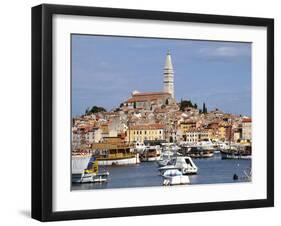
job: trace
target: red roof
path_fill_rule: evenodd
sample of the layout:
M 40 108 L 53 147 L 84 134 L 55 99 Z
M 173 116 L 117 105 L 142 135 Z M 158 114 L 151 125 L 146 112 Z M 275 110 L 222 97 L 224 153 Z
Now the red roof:
M 150 95 L 148 96 L 155 95 L 172 95 L 170 93 L 166 92 L 145 92 L 141 93 L 135 93 L 134 92 L 133 97 L 136 96 L 147 96 Z
M 245 118 L 241 121 L 244 123 L 248 123 L 252 122 L 252 119 L 250 118 Z
M 156 123 L 152 123 L 154 124 L 143 124 L 135 125 L 130 127 L 131 130 L 145 130 L 160 129 L 164 129 L 164 125 L 162 124 Z
M 133 94 L 131 98 L 130 98 L 126 101 L 125 101 L 126 103 L 139 102 L 144 102 L 149 101 L 156 100 L 160 98 L 166 98 L 171 96 L 171 94 L 166 92 L 144 92 L 142 93 L 137 93 Z

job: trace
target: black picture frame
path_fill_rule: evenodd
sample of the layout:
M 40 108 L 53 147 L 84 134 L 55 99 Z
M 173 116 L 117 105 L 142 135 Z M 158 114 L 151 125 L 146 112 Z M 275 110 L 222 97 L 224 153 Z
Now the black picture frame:
M 43 4 L 32 8 L 32 218 L 43 221 L 71 220 L 75 219 L 98 218 L 132 216 L 140 215 L 161 214 L 203 211 L 266 207 L 270 207 L 274 206 L 274 19 L 230 16 L 196 14 L 171 12 L 151 11 L 125 9 L 56 5 Z M 259 26 L 267 28 L 267 151 L 267 199 L 240 201 L 212 202 L 206 203 L 184 204 L 135 207 L 86 210 L 78 210 L 58 212 L 53 212 L 52 207 L 53 197 L 52 190 L 52 97 L 52 19 L 54 14 L 74 15 L 139 19 L 188 22 L 205 23 L 228 25 L 236 25 Z

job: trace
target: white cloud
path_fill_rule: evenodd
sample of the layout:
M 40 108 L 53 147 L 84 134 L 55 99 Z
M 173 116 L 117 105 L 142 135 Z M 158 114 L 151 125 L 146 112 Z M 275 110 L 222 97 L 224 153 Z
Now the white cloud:
M 222 46 L 220 47 L 216 47 L 200 48 L 198 52 L 200 56 L 213 57 L 231 57 L 246 56 L 250 56 L 251 53 L 249 48 L 236 47 L 228 46 Z

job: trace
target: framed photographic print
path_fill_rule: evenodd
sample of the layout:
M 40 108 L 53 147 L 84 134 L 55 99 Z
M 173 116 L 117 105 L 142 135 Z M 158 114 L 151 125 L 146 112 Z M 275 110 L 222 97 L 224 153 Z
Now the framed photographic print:
M 43 5 L 32 7 L 32 217 L 41 221 L 46 221 L 127 216 L 247 208 L 274 206 L 274 19 L 137 10 L 57 5 Z

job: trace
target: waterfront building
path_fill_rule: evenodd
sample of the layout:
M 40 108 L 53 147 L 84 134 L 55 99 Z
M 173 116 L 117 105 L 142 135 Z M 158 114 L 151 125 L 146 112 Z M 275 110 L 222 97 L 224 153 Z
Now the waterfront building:
M 130 142 L 137 142 L 144 143 L 144 141 L 149 140 L 151 141 L 156 140 L 164 140 L 164 125 L 158 123 L 155 123 L 151 124 L 142 124 L 130 126 L 128 129 L 128 135 L 130 138 Z
M 183 141 L 184 141 L 191 143 L 195 143 L 204 140 L 211 140 L 212 138 L 212 130 L 210 129 L 201 129 L 191 128 L 183 134 Z
M 183 121 L 185 122 L 181 122 L 179 126 L 181 133 L 184 134 L 190 130 L 192 128 L 196 128 L 196 121 Z
M 227 140 L 226 139 L 226 127 L 224 126 L 219 126 L 218 129 L 218 138 L 223 141 Z
M 233 137 L 232 130 L 232 126 L 226 123 L 222 123 L 224 124 L 220 124 L 218 128 L 218 138 L 223 141 L 229 141 L 231 138 L 231 141 Z
M 251 118 L 244 118 L 242 121 L 242 138 L 243 140 L 247 140 L 251 141 L 252 134 L 251 133 L 252 122 Z
M 236 128 L 233 132 L 233 141 L 236 142 L 240 142 L 242 138 L 242 128 Z

